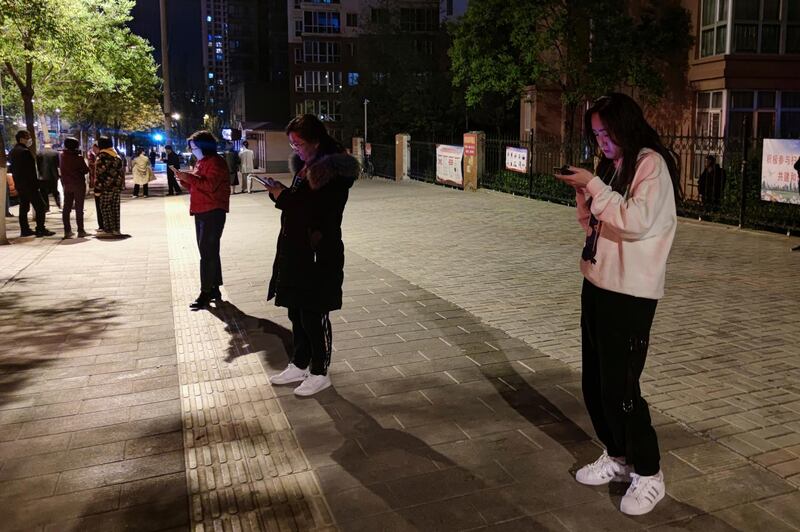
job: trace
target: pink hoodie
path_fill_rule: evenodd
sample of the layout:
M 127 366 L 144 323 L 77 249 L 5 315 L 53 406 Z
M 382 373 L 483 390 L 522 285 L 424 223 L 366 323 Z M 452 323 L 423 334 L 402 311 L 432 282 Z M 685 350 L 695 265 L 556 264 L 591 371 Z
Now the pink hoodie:
M 578 219 L 589 235 L 590 210 L 586 202 L 592 197 L 591 212 L 601 223 L 600 233 L 596 249 L 595 262 L 580 260 L 581 271 L 585 278 L 597 287 L 616 292 L 644 298 L 659 299 L 664 295 L 666 264 L 677 226 L 676 208 L 672 183 L 665 160 L 657 153 L 649 149 L 643 149 L 639 154 L 635 176 L 626 198 L 615 192 L 598 177 L 594 177 L 583 190 L 577 192 Z

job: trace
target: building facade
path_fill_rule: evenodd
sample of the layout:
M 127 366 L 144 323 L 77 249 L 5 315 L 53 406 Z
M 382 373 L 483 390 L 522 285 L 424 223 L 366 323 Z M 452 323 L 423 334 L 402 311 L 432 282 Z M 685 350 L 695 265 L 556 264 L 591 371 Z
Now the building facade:
M 694 135 L 735 137 L 744 134 L 750 137 L 767 138 L 800 138 L 800 0 L 684 0 L 683 6 L 691 12 L 694 31 L 695 45 L 691 53 L 688 79 L 694 94 Z

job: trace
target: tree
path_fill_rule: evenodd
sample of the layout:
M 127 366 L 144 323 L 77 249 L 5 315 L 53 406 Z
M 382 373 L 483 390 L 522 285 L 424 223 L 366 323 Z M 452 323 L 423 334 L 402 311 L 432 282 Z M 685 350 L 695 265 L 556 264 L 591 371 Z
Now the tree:
M 87 120 L 112 125 L 121 124 L 124 113 L 115 109 L 136 104 L 148 105 L 157 100 L 157 79 L 148 44 L 142 39 L 131 34 L 126 25 L 135 0 L 0 0 L 0 21 L 4 37 L 0 42 L 0 63 L 19 90 L 28 130 L 34 139 L 34 96 L 41 112 L 51 111 L 57 107 L 65 108 L 64 115 L 76 120 Z
M 454 84 L 465 88 L 467 106 L 476 107 L 491 98 L 503 98 L 511 107 L 517 101 L 523 88 L 530 85 L 558 88 L 562 96 L 565 138 L 572 140 L 575 112 L 579 105 L 612 90 L 629 89 L 645 100 L 654 100 L 664 96 L 669 74 L 677 70 L 684 74 L 688 68 L 688 51 L 692 43 L 689 14 L 677 1 L 573 0 L 472 0 L 463 18 L 452 25 L 453 46 L 450 51 Z
M 357 79 L 343 79 L 342 127 L 348 131 L 363 131 L 363 100 L 369 99 L 369 129 L 371 138 L 387 141 L 396 133 L 402 131 L 416 135 L 453 134 L 459 117 L 463 116 L 462 108 L 458 107 L 449 73 L 449 63 L 446 54 L 450 39 L 439 26 L 438 1 L 414 5 L 415 9 L 396 7 L 398 3 L 385 1 L 372 6 L 369 12 L 360 13 L 362 33 L 358 39 L 355 70 L 360 73 Z

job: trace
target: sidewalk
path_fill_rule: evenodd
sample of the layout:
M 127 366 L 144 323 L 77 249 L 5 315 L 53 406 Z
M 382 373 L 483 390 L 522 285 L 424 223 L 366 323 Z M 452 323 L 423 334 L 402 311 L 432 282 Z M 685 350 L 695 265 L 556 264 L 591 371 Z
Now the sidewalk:
M 787 251 L 798 239 L 682 221 L 669 268 L 666 298 L 659 304 L 643 386 L 660 436 L 668 496 L 650 515 L 630 519 L 616 510 L 624 487 L 587 488 L 573 481 L 574 470 L 600 453 L 580 397 L 577 260 L 582 238 L 570 208 L 484 191 L 468 193 L 421 183 L 357 182 L 344 216 L 347 257 L 344 309 L 334 314 L 333 388 L 307 400 L 294 397 L 290 387 L 270 387 L 266 377 L 284 367 L 290 326 L 284 311 L 264 301 L 280 217 L 264 193 L 235 195 L 223 239 L 224 303 L 211 312 L 189 312 L 197 287 L 197 258 L 187 196 L 123 199 L 122 230 L 133 237 L 122 241 L 30 239 L 0 248 L 0 332 L 0 507 L 5 508 L 2 530 L 229 530 L 573 530 L 620 529 L 800 530 L 800 349 L 796 344 L 800 287 L 792 281 L 800 256 Z M 47 225 L 58 231 L 58 217 L 49 216 Z

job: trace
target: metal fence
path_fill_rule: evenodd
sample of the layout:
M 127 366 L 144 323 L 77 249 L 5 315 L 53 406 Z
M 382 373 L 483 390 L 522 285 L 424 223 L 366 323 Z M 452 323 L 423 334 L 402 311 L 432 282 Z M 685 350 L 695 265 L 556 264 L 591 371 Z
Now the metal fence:
M 680 174 L 683 197 L 678 206 L 679 215 L 747 227 L 785 232 L 800 231 L 800 206 L 762 201 L 760 197 L 762 139 L 682 136 L 662 136 L 665 145 L 676 153 Z M 485 170 L 479 181 L 480 187 L 574 206 L 574 189 L 553 178 L 553 168 L 568 163 L 592 168 L 593 163 L 590 150 L 584 143 L 565 144 L 559 140 L 524 135 L 520 137 L 487 137 L 485 145 Z M 457 139 L 448 138 L 443 142 L 429 142 L 411 141 L 410 146 L 410 178 L 435 184 L 436 170 L 436 144 L 460 144 Z M 394 146 L 373 144 L 373 160 L 377 174 L 391 176 L 394 172 Z M 522 173 L 507 170 L 505 164 L 507 147 L 527 148 L 529 156 L 528 170 Z M 714 156 L 722 171 L 716 179 L 706 180 L 701 191 L 700 179 L 708 155 Z
M 372 154 L 371 155 L 375 176 L 390 178 L 394 178 L 395 172 L 395 166 L 396 152 L 394 144 L 383 144 L 371 143 Z

